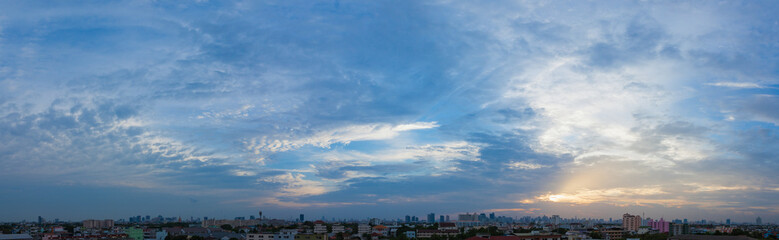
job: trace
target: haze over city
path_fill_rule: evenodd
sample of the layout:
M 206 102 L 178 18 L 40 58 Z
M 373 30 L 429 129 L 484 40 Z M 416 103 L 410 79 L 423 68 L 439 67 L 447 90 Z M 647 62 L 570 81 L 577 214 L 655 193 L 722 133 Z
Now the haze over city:
M 514 217 L 556 215 L 566 218 L 621 218 L 625 212 L 653 218 L 751 222 L 779 223 L 779 13 L 779 1 L 310 1 L 0 1 L 0 222 L 58 218 L 63 220 L 122 219 L 135 215 L 229 218 L 262 212 L 277 219 L 295 219 L 303 212 L 312 219 L 386 218 L 482 212 Z

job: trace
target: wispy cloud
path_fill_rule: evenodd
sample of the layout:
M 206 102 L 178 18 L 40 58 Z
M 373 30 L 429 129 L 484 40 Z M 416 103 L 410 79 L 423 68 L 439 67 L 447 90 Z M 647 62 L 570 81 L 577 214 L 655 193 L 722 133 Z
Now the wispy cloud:
M 720 87 L 739 88 L 765 88 L 765 87 L 756 83 L 746 82 L 717 82 L 713 83 L 709 83 L 708 85 L 716 86 Z
M 375 124 L 353 125 L 316 132 L 312 135 L 298 139 L 294 139 L 288 140 L 270 139 L 265 136 L 258 138 L 253 138 L 247 142 L 247 148 L 257 154 L 280 152 L 293 150 L 308 145 L 325 148 L 337 143 L 348 144 L 354 141 L 388 140 L 397 137 L 401 132 L 439 127 L 435 122 L 417 122 L 415 123 L 394 125 L 385 123 Z

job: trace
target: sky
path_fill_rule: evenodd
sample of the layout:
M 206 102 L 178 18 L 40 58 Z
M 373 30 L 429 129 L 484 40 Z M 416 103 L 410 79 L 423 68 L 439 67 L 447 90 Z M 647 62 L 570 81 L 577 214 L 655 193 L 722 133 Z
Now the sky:
M 653 218 L 753 222 L 758 215 L 766 222 L 779 223 L 779 14 L 779 1 L 438 1 L 0 1 L 0 221 L 34 220 L 38 215 L 51 220 L 118 219 L 138 215 L 225 218 L 254 215 L 261 210 L 266 217 L 292 219 L 303 213 L 309 218 L 400 218 L 411 215 L 494 212 L 498 215 L 620 218 L 624 212 Z

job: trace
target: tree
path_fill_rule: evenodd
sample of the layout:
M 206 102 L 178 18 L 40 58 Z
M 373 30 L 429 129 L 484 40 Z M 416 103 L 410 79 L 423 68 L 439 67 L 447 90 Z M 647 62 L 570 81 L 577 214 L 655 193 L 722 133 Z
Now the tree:
M 558 228 L 553 231 L 562 235 L 565 235 L 567 231 L 566 229 L 562 228 Z
M 737 229 L 732 230 L 730 234 L 730 235 L 735 236 L 744 235 L 748 234 L 747 232 L 739 228 L 735 228 Z
M 225 230 L 233 230 L 233 227 L 229 224 L 225 224 L 223 225 L 222 225 L 219 227 Z
M 200 236 L 188 236 L 189 238 L 187 239 L 192 240 L 204 240 L 204 238 Z
M 601 233 L 599 232 L 593 232 L 589 233 L 589 236 L 594 239 L 602 239 L 603 237 Z

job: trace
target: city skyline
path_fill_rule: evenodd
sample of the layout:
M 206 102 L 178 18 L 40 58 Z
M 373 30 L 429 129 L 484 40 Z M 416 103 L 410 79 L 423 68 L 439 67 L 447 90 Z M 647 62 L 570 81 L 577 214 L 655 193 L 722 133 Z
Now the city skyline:
M 33 220 L 25 219 L 18 221 L 12 221 L 7 223 L 29 222 L 46 223 L 83 222 L 95 225 L 103 224 L 104 220 L 112 223 L 128 223 L 203 222 L 207 220 L 262 220 L 266 221 L 273 220 L 281 220 L 295 223 L 323 221 L 328 222 L 372 222 L 376 220 L 391 222 L 410 223 L 434 223 L 451 222 L 449 223 L 476 221 L 481 222 L 501 222 L 524 223 L 539 221 L 545 221 L 552 224 L 592 222 L 592 223 L 617 224 L 624 224 L 625 219 L 631 221 L 626 225 L 636 225 L 631 230 L 635 231 L 638 226 L 647 226 L 650 221 L 664 221 L 670 223 L 688 224 L 743 225 L 776 225 L 772 222 L 764 223 L 759 216 L 754 219 L 741 222 L 728 219 L 721 220 L 713 219 L 690 219 L 686 218 L 666 219 L 662 217 L 656 217 L 648 216 L 644 213 L 633 215 L 626 213 L 621 218 L 598 218 L 588 217 L 551 215 L 525 216 L 509 216 L 497 215 L 493 213 L 466 212 L 453 214 L 441 214 L 439 218 L 429 218 L 436 213 L 423 214 L 427 219 L 411 214 L 400 217 L 378 218 L 374 217 L 356 218 L 347 218 L 332 216 L 323 216 L 312 219 L 304 217 L 302 213 L 295 218 L 287 217 L 274 217 L 253 215 L 228 217 L 188 216 L 136 215 L 125 218 L 103 219 L 96 218 L 78 219 L 62 219 L 58 218 L 50 219 L 40 216 Z
M 646 212 L 658 217 L 717 220 L 779 222 L 779 72 L 779 1 L 674 2 L 610 1 L 533 2 L 499 1 L 480 3 L 437 1 L 362 2 L 342 1 L 308 1 L 84 2 L 0 1 L 0 213 L 0 222 L 40 217 L 66 219 L 115 219 L 142 213 L 154 216 L 248 216 L 259 209 L 266 215 L 284 218 L 327 216 L 393 218 L 413 214 L 425 220 L 428 213 L 494 212 L 506 216 L 557 216 L 606 218 Z

